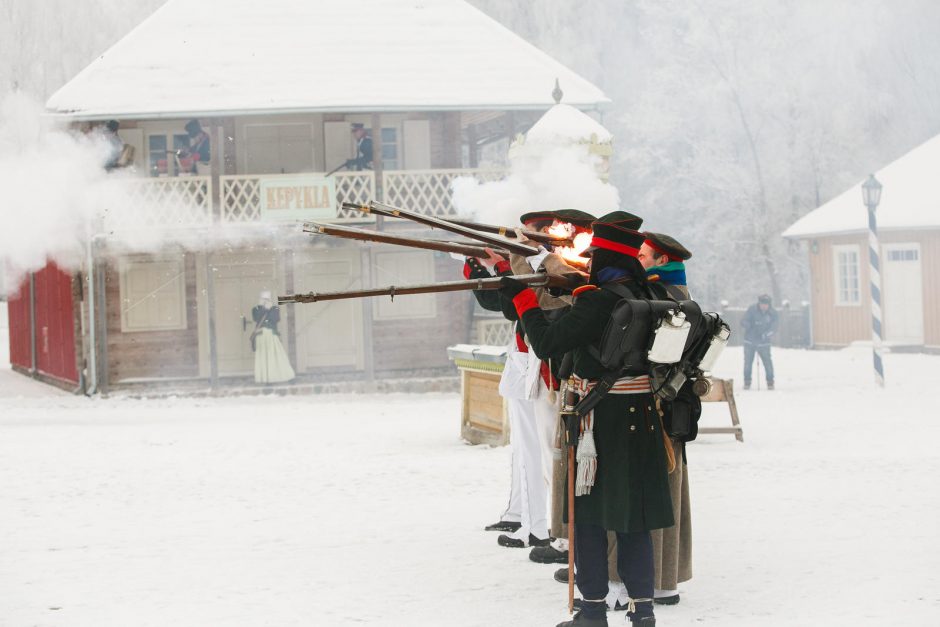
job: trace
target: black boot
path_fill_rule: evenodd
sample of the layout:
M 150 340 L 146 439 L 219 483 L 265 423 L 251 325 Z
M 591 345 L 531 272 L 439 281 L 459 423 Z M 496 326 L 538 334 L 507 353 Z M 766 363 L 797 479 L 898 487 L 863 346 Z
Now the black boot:
M 605 601 L 592 601 L 588 602 L 582 601 L 582 608 L 575 615 L 572 620 L 559 623 L 556 627 L 608 627 L 606 612 L 607 610 Z
M 582 609 L 583 600 L 579 598 L 575 598 L 577 599 L 573 599 L 573 605 L 574 609 L 578 610 Z M 610 606 L 605 603 L 606 611 L 610 611 Z M 619 608 L 619 601 L 617 610 Z
M 484 528 L 487 531 L 516 532 L 521 526 L 520 522 L 505 521 L 501 520 L 497 522 L 489 525 Z
M 674 595 L 654 598 L 654 603 L 664 605 L 674 605 L 680 603 L 680 597 L 678 593 Z
M 565 564 L 568 562 L 568 551 L 559 551 L 550 545 L 548 546 L 537 546 L 530 551 L 529 557 L 531 561 L 539 563 L 550 564 L 556 563 Z
M 631 625 L 638 625 L 642 627 L 655 627 L 656 623 L 656 620 L 654 616 L 648 616 L 640 618 L 631 618 Z
M 513 538 L 508 535 L 500 535 L 498 538 L 498 545 L 510 548 L 525 548 L 526 542 L 520 539 Z M 552 538 L 539 539 L 529 533 L 528 542 L 528 546 L 539 547 L 549 546 Z
M 564 584 L 568 584 L 568 575 L 569 571 L 568 568 L 557 569 L 554 573 L 553 578 L 557 581 Z

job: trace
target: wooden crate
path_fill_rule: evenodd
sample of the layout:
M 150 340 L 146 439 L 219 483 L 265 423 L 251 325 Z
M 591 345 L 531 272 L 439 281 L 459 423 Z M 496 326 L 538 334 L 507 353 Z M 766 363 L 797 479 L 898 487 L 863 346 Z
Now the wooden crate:
M 510 434 L 506 402 L 499 393 L 498 387 L 504 364 L 505 354 L 495 354 L 491 351 L 479 354 L 471 346 L 449 347 L 448 352 L 461 374 L 461 437 L 472 444 L 485 444 L 499 446 L 508 444 Z

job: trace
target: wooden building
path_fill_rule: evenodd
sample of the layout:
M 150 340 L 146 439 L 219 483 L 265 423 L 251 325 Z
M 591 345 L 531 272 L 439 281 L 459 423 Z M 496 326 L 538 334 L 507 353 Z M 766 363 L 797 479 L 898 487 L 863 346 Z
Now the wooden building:
M 382 221 L 342 208 L 340 203 L 376 200 L 439 216 L 454 216 L 449 184 L 459 176 L 495 181 L 505 175 L 503 162 L 486 163 L 487 152 L 504 155 L 512 137 L 529 127 L 552 103 L 551 91 L 557 77 L 569 104 L 591 112 L 609 101 L 596 87 L 461 0 L 367 0 L 239 2 L 171 0 L 49 98 L 47 110 L 79 128 L 117 119 L 123 141 L 134 147 L 134 179 L 123 182 L 130 194 L 126 213 L 103 215 L 89 229 L 94 234 L 83 269 L 73 275 L 51 267 L 29 278 L 11 301 L 11 359 L 18 370 L 88 392 L 163 382 L 175 385 L 240 385 L 252 382 L 251 311 L 263 289 L 277 294 L 459 279 L 460 263 L 442 254 L 327 240 L 299 234 L 296 219 L 306 217 L 383 229 L 414 229 L 412 225 Z M 473 300 L 467 293 L 283 307 L 280 333 L 300 382 L 361 380 L 436 375 L 453 372 L 445 347 L 475 339 Z M 212 153 L 208 167 L 193 167 L 175 153 L 189 142 L 183 127 L 194 118 L 208 134 Z M 328 172 L 357 154 L 350 126 L 357 122 L 370 131 L 375 145 L 373 169 Z M 311 211 L 283 211 L 295 189 L 330 197 L 330 202 Z M 42 290 L 55 277 L 60 298 L 52 303 Z M 47 336 L 63 355 L 44 357 Z M 44 359 L 73 365 L 48 368 Z M 154 254 L 153 239 L 164 242 Z
M 940 349 L 940 190 L 936 183 L 936 171 L 940 163 L 940 139 L 938 135 L 874 174 L 883 185 L 881 200 L 876 212 L 880 243 L 881 283 L 884 341 L 889 346 Z M 814 345 L 824 347 L 844 346 L 856 341 L 870 341 L 872 336 L 870 278 L 868 251 L 868 219 L 860 183 L 803 217 L 784 232 L 784 237 L 805 241 L 808 249 L 811 275 L 812 334 Z

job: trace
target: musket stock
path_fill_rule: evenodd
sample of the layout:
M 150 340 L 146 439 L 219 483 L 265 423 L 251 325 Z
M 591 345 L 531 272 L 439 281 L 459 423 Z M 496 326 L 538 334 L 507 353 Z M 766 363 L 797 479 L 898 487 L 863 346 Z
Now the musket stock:
M 406 286 L 393 286 L 372 289 L 334 292 L 313 292 L 302 294 L 278 296 L 278 304 L 304 303 L 382 296 L 389 296 L 393 299 L 397 296 L 406 295 L 476 290 L 489 290 L 500 289 L 502 276 L 489 278 Z M 559 276 L 542 273 L 518 275 L 513 278 L 532 287 L 554 287 L 566 289 L 573 289 L 583 283 L 583 278 L 576 275 Z
M 304 232 L 328 235 L 348 239 L 389 244 L 408 247 L 460 254 L 468 257 L 487 258 L 488 256 L 484 246 L 471 243 L 416 239 L 383 232 L 311 222 L 305 222 L 303 226 Z M 494 252 L 504 257 L 508 257 L 509 251 L 495 248 Z
M 461 226 L 446 220 L 413 212 L 375 201 L 371 201 L 368 206 L 346 202 L 342 204 L 343 208 L 350 209 L 382 216 L 408 219 L 424 225 L 459 234 L 485 243 L 492 247 L 504 249 L 512 253 L 528 257 L 539 253 L 537 248 L 522 244 L 502 237 L 486 234 L 467 227 Z

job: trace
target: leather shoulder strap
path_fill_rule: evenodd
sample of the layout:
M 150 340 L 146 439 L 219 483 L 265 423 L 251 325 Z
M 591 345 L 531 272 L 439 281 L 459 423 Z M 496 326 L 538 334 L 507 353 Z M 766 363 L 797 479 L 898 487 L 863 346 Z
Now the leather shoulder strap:
M 677 286 L 673 285 L 661 284 L 665 289 L 666 293 L 673 299 L 677 301 L 688 300 L 686 296 Z
M 623 299 L 631 299 L 636 298 L 635 294 L 622 283 L 611 282 L 613 283 L 606 283 L 600 287 L 611 292 Z

